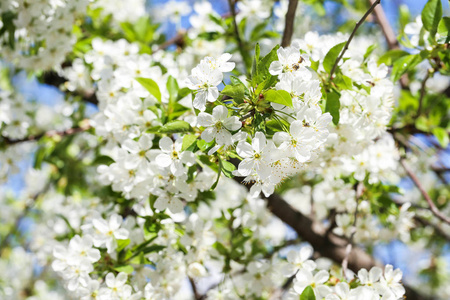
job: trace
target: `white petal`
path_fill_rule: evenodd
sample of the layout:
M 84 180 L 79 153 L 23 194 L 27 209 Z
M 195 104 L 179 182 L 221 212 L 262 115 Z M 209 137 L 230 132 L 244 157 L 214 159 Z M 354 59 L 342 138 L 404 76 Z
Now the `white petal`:
M 215 120 L 218 121 L 218 120 L 223 121 L 228 117 L 228 109 L 224 106 L 220 105 L 222 106 L 218 106 L 213 109 L 212 115 Z
M 173 150 L 173 140 L 168 137 L 163 137 L 159 142 L 160 149 L 164 152 L 169 153 L 171 153 Z

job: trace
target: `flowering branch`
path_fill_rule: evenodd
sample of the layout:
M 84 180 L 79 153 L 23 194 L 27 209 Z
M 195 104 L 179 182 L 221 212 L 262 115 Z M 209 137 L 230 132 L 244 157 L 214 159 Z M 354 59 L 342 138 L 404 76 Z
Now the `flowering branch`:
M 380 5 L 381 0 L 375 0 L 371 7 L 369 9 L 360 20 L 356 23 L 355 27 L 352 32 L 343 49 L 338 57 L 335 62 L 330 73 L 329 78 L 331 80 L 332 80 L 332 76 L 334 72 L 338 65 L 339 61 L 340 61 L 347 50 L 352 40 L 355 35 L 357 30 L 362 24 L 365 20 L 372 12 L 379 3 Z
M 289 0 L 288 9 L 286 13 L 285 22 L 285 26 L 281 44 L 282 47 L 286 47 L 290 45 L 294 30 L 294 24 L 296 11 L 298 4 L 298 0 Z
M 450 218 L 441 213 L 435 205 L 431 198 L 427 192 L 422 185 L 420 181 L 414 173 L 408 166 L 403 158 L 402 159 L 401 157 L 400 162 L 403 167 L 408 175 L 412 180 L 423 196 L 427 202 L 433 214 L 445 223 L 450 224 Z

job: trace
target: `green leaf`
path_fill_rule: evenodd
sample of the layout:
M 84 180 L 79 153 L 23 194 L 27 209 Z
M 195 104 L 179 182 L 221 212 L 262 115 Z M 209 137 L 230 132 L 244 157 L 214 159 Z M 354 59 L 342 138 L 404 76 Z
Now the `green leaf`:
M 151 128 L 146 132 L 153 133 L 169 134 L 178 133 L 183 133 L 191 131 L 192 129 L 189 123 L 185 121 L 180 120 L 177 120 L 166 123 L 164 126 Z
M 397 49 L 393 49 L 395 50 L 391 50 L 382 55 L 378 60 L 378 65 L 382 64 L 383 63 L 388 66 L 390 66 L 398 59 L 409 54 L 409 53 L 403 50 Z
M 197 136 L 193 134 L 188 134 L 190 135 L 185 135 L 183 138 L 181 151 L 185 151 L 187 149 L 197 141 Z
M 137 81 L 158 100 L 159 103 L 161 103 L 161 93 L 159 88 L 155 81 L 151 79 L 139 77 L 134 79 Z
M 215 248 L 221 255 L 226 256 L 228 255 L 228 251 L 225 246 L 221 243 L 220 242 L 216 242 L 213 244 L 213 248 Z
M 269 72 L 269 68 L 271 63 L 274 61 L 278 60 L 277 50 L 279 49 L 279 45 L 276 45 L 269 53 L 257 62 L 256 70 L 253 70 L 256 72 L 252 72 L 252 86 L 254 87 L 268 78 L 272 76 Z
M 307 286 L 303 291 L 299 298 L 299 300 L 316 300 L 316 298 L 314 292 L 314 291 L 311 286 Z
M 134 268 L 130 265 L 123 265 L 125 266 L 120 266 L 114 267 L 114 271 L 115 270 L 118 272 L 123 272 L 127 274 L 131 274 L 134 270 Z
M 126 239 L 124 240 L 117 240 L 117 247 L 116 251 L 119 252 L 125 248 L 126 246 L 130 244 L 130 239 Z
M 233 178 L 234 177 L 232 173 L 236 168 L 233 164 L 229 162 L 224 160 L 220 160 L 220 162 L 222 166 L 222 171 L 225 176 L 229 178 Z
M 442 12 L 443 14 L 441 0 L 429 0 L 425 5 L 421 15 L 424 28 L 429 31 L 432 37 L 434 38 L 435 34 L 436 34 L 439 23 L 442 17 Z
M 416 54 L 414 55 L 410 55 L 404 56 L 400 58 L 394 62 L 391 77 L 393 81 L 397 81 L 404 74 L 409 70 L 413 68 L 422 61 L 420 55 Z
M 450 36 L 450 17 L 443 17 L 439 23 L 438 27 L 438 31 L 437 31 L 441 37 L 438 41 L 438 42 L 447 43 Z
M 334 65 L 346 42 L 342 42 L 342 43 L 336 45 L 329 50 L 325 57 L 323 62 L 323 66 L 326 72 L 329 73 L 330 73 Z
M 440 21 L 438 27 L 438 31 L 437 31 L 440 35 L 445 36 L 446 36 L 450 35 L 449 33 L 450 29 L 450 17 L 443 17 Z
M 442 148 L 446 149 L 449 143 L 449 136 L 447 132 L 444 128 L 438 127 L 434 128 L 433 127 L 432 133 L 434 134 Z
M 226 95 L 232 98 L 238 102 L 242 102 L 243 98 L 245 97 L 245 93 L 246 87 L 241 83 L 240 83 L 236 85 L 229 85 L 225 86 L 223 90 L 220 92 L 224 95 Z
M 340 110 L 339 112 L 340 106 L 340 100 L 339 102 L 340 95 L 337 93 L 333 91 L 333 92 L 327 94 L 327 98 L 325 111 L 330 113 L 333 119 L 333 122 L 336 126 L 339 122 L 340 116 Z
M 177 99 L 179 87 L 177 81 L 174 77 L 170 76 L 169 75 L 166 86 L 169 93 L 169 103 L 172 103 L 176 101 Z
M 152 245 L 144 248 L 140 251 L 145 254 L 153 252 L 158 252 L 164 249 L 165 247 L 166 249 L 166 246 L 160 245 L 159 245 L 155 244 L 157 245 Z
M 269 90 L 264 93 L 264 96 L 265 100 L 271 102 L 280 104 L 293 108 L 292 99 L 289 93 L 283 90 Z

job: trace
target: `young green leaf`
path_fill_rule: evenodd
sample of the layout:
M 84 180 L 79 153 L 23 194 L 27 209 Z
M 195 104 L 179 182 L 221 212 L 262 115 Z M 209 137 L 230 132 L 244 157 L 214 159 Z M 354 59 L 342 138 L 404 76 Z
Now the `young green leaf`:
M 170 76 L 169 75 L 166 86 L 169 93 L 169 102 L 172 103 L 176 101 L 177 99 L 179 87 L 177 81 L 174 77 Z
M 314 291 L 311 286 L 307 286 L 303 291 L 299 298 L 299 300 L 316 300 L 316 298 L 314 292 Z
M 197 141 L 197 136 L 193 134 L 188 134 L 190 135 L 185 135 L 183 138 L 181 151 L 184 151 Z
M 118 272 L 123 272 L 127 274 L 131 274 L 134 270 L 134 268 L 130 265 L 125 265 L 123 266 L 118 266 L 113 269 L 117 271 Z
M 325 111 L 330 113 L 333 119 L 332 120 L 335 125 L 339 124 L 340 117 L 340 113 L 339 111 L 340 107 L 340 103 L 339 99 L 340 95 L 336 92 L 332 92 L 327 94 L 327 98 Z
M 229 85 L 225 86 L 223 90 L 220 92 L 224 95 L 226 95 L 232 98 L 237 102 L 242 102 L 242 101 L 245 96 L 245 91 L 246 87 L 241 83 L 240 83 L 236 85 Z
M 159 88 L 155 81 L 151 79 L 139 77 L 134 79 L 137 81 L 148 91 L 161 103 L 161 93 Z
M 293 108 L 292 99 L 289 93 L 283 90 L 269 90 L 264 93 L 264 96 L 265 100 L 271 102 L 280 104 Z
M 439 23 L 442 17 L 442 7 L 441 0 L 429 0 L 425 5 L 421 15 L 424 28 L 429 31 L 433 39 L 437 31 Z
M 224 160 L 220 160 L 220 163 L 222 167 L 222 171 L 225 176 L 229 178 L 233 178 L 234 177 L 232 173 L 236 168 L 235 167 L 232 163 L 229 162 Z
M 324 68 L 327 73 L 330 73 L 335 63 L 337 58 L 341 52 L 346 42 L 342 42 L 342 43 L 336 45 L 329 50 L 324 59 L 323 64 Z
M 437 128 L 433 128 L 432 133 L 434 134 L 442 148 L 446 149 L 449 143 L 449 135 L 445 129 L 440 127 L 435 127 Z
M 398 59 L 409 54 L 409 53 L 403 50 L 397 49 L 393 49 L 395 50 L 391 50 L 382 55 L 378 60 L 378 65 L 382 64 L 383 63 L 388 66 L 390 66 Z
M 397 81 L 404 74 L 409 70 L 413 68 L 422 61 L 420 55 L 416 54 L 414 55 L 410 55 L 404 56 L 400 58 L 394 62 L 391 77 L 393 81 Z
M 185 121 L 181 120 L 176 120 L 167 123 L 164 125 L 158 128 L 156 132 L 166 134 L 181 133 L 188 132 L 192 130 L 192 129 L 189 123 Z

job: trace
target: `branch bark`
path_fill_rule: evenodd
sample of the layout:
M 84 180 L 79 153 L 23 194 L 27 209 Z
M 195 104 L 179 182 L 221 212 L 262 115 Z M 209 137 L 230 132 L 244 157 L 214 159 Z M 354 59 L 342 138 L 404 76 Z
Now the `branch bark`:
M 329 79 L 332 80 L 332 76 L 334 72 L 338 65 L 339 61 L 340 61 L 347 50 L 350 44 L 358 29 L 369 15 L 370 15 L 377 5 L 380 4 L 381 0 L 375 0 L 371 7 L 369 9 L 363 16 L 356 24 L 351 34 L 344 47 L 340 54 L 336 60 L 330 73 Z
M 450 218 L 441 213 L 437 207 L 435 205 L 433 201 L 427 192 L 422 185 L 419 179 L 409 167 L 403 158 L 402 159 L 401 157 L 400 162 L 403 167 L 408 175 L 414 183 L 421 193 L 423 197 L 424 197 L 428 204 L 432 213 L 438 218 L 442 221 L 448 224 L 450 224 Z
M 70 128 L 66 130 L 60 131 L 53 130 L 41 133 L 42 134 L 32 135 L 25 138 L 16 140 L 12 140 L 8 138 L 3 138 L 2 143 L 8 146 L 17 144 L 30 141 L 37 141 L 43 137 L 45 136 L 49 137 L 58 136 L 64 136 L 71 135 L 89 130 L 91 127 L 87 120 L 85 120 L 81 122 L 81 126 L 77 127 Z
M 290 45 L 291 43 L 292 38 L 294 30 L 294 24 L 296 11 L 298 4 L 298 0 L 289 0 L 288 9 L 286 13 L 285 20 L 285 26 L 282 39 L 281 45 L 282 47 L 286 47 Z
M 374 14 L 376 18 L 377 23 L 379 24 L 384 35 L 389 49 L 397 49 L 399 48 L 399 44 L 397 40 L 396 35 L 387 18 L 381 5 L 378 6 L 374 8 Z M 369 0 L 370 4 L 373 5 L 377 1 L 375 0 Z

